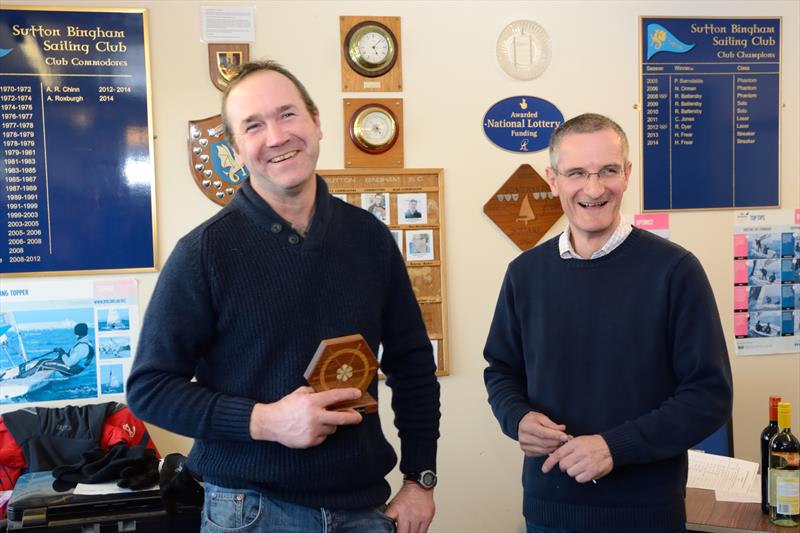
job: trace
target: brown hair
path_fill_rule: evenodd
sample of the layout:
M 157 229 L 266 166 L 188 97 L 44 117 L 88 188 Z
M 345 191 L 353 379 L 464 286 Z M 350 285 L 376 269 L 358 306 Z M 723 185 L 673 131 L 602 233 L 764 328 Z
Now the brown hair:
M 231 145 L 235 145 L 234 134 L 227 119 L 226 108 L 227 99 L 230 93 L 236 85 L 251 74 L 262 71 L 270 71 L 279 73 L 289 79 L 295 86 L 298 90 L 305 104 L 307 110 L 313 117 L 318 115 L 319 110 L 305 87 L 299 80 L 299 79 L 279 63 L 273 60 L 263 60 L 261 61 L 253 61 L 242 64 L 236 71 L 223 93 L 221 109 L 221 115 L 225 132 L 226 138 Z

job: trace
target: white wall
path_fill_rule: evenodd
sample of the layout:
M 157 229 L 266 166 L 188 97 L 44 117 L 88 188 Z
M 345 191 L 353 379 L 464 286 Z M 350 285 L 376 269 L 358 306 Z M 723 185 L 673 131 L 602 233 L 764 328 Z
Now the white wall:
M 517 155 L 497 149 L 484 136 L 480 122 L 488 107 L 506 97 L 524 94 L 548 99 L 568 117 L 591 110 L 614 117 L 631 136 L 634 173 L 622 210 L 632 215 L 641 209 L 639 123 L 638 16 L 783 16 L 781 199 L 784 207 L 800 207 L 800 41 L 800 3 L 793 1 L 736 2 L 558 1 L 426 1 L 343 2 L 319 1 L 202 2 L 188 1 L 132 1 L 120 5 L 149 9 L 160 265 L 181 236 L 219 209 L 198 191 L 187 168 L 186 139 L 187 121 L 218 114 L 220 94 L 209 82 L 206 45 L 201 42 L 200 5 L 256 6 L 256 42 L 251 45 L 251 57 L 277 58 L 303 80 L 320 107 L 324 135 L 319 168 L 343 168 L 342 99 L 354 95 L 340 92 L 339 15 L 389 15 L 402 17 L 405 147 L 405 167 L 444 167 L 445 187 L 451 376 L 442 378 L 442 419 L 439 461 L 440 485 L 436 490 L 438 511 L 432 532 L 522 532 L 520 473 L 522 457 L 515 443 L 501 435 L 487 405 L 482 378 L 484 363 L 481 353 L 506 264 L 520 252 L 482 212 L 482 206 L 521 163 L 530 163 L 543 175 L 547 154 Z M 800 356 L 795 354 L 745 358 L 734 355 L 732 331 L 732 211 L 706 211 L 671 214 L 671 238 L 696 253 L 710 276 L 727 336 L 735 383 L 734 426 L 736 456 L 755 461 L 758 457 L 758 434 L 765 423 L 767 396 L 775 392 L 800 407 Z M 542 25 L 550 35 L 554 60 L 544 75 L 531 82 L 514 81 L 503 73 L 494 58 L 495 40 L 504 26 L 515 19 L 531 19 Z M 154 428 L 152 432 L 161 452 L 188 451 L 189 441 Z M 149 300 L 158 274 L 140 274 L 141 311 Z M 381 384 L 381 415 L 395 445 L 387 389 Z M 65 6 L 73 4 L 58 1 L 34 2 L 22 0 L 16 4 Z M 554 236 L 566 224 L 563 218 L 546 237 Z M 80 5 L 111 6 L 117 2 L 84 2 Z M 397 486 L 400 476 L 394 471 L 391 481 Z M 795 407 L 794 427 L 800 421 Z

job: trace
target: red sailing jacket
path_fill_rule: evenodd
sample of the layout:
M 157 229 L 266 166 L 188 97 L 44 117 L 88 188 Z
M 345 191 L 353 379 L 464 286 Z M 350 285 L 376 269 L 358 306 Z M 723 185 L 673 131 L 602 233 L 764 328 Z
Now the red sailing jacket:
M 155 450 L 158 457 L 158 452 L 143 422 L 132 414 L 127 405 L 117 402 L 55 408 L 36 407 L 9 412 L 0 417 L 0 491 L 13 489 L 18 477 L 26 471 L 40 471 L 49 470 L 57 466 L 80 462 L 82 453 L 99 447 L 105 451 L 118 444 L 130 446 L 140 445 Z

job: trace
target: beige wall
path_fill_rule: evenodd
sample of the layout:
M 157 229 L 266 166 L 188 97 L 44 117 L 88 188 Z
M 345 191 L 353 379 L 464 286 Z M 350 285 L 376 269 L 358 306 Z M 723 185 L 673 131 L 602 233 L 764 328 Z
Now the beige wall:
M 639 125 L 638 26 L 638 16 L 783 16 L 783 38 L 781 199 L 784 207 L 800 207 L 800 70 L 800 4 L 795 1 L 737 2 L 556 1 L 474 2 L 419 1 L 351 2 L 314 1 L 208 2 L 188 1 L 133 1 L 119 4 L 149 10 L 160 266 L 180 236 L 218 210 L 196 188 L 187 169 L 186 138 L 187 121 L 217 114 L 220 94 L 208 81 L 206 45 L 201 42 L 200 5 L 256 6 L 256 42 L 251 45 L 251 56 L 277 58 L 301 78 L 319 104 L 324 134 L 319 168 L 343 167 L 342 98 L 339 64 L 339 15 L 390 15 L 402 17 L 406 167 L 444 167 L 446 214 L 451 376 L 442 378 L 442 431 L 439 459 L 438 513 L 432 532 L 522 532 L 520 473 L 522 457 L 515 443 L 501 435 L 487 405 L 482 376 L 484 361 L 481 354 L 505 266 L 520 252 L 482 213 L 482 205 L 521 163 L 530 163 L 543 174 L 547 154 L 518 155 L 499 150 L 484 137 L 480 121 L 488 108 L 502 98 L 524 94 L 547 98 L 568 117 L 590 110 L 613 116 L 631 136 L 634 173 L 622 210 L 630 215 L 641 209 Z M 795 405 L 794 427 L 800 427 L 800 356 L 793 354 L 744 358 L 734 356 L 732 329 L 732 211 L 672 213 L 671 238 L 697 254 L 710 276 L 727 336 L 735 382 L 734 426 L 736 456 L 757 461 L 759 432 L 765 423 L 767 395 L 778 392 Z M 549 31 L 553 53 L 552 65 L 539 79 L 528 82 L 513 81 L 501 71 L 494 57 L 495 40 L 505 24 L 517 19 L 533 19 Z M 153 428 L 161 452 L 188 451 L 189 440 Z M 381 384 L 381 413 L 385 428 L 396 445 L 387 389 Z M 141 311 L 149 300 L 158 274 L 140 274 Z M 72 4 L 51 0 L 18 4 L 67 6 Z M 555 235 L 566 224 L 563 218 L 547 236 Z M 395 470 L 391 480 L 396 487 L 400 478 Z M 80 5 L 115 5 L 86 1 Z M 582 327 L 577 313 L 574 327 Z

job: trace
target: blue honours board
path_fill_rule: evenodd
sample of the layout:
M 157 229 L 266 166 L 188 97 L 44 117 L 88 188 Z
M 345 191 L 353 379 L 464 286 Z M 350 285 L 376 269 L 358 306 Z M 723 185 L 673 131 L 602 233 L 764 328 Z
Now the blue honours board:
M 150 126 L 146 12 L 142 9 L 63 9 L 13 7 L 0 9 L 0 149 L 3 159 L 0 176 L 0 275 L 94 271 L 151 270 L 155 268 L 155 232 L 154 179 Z
M 771 207 L 780 206 L 779 96 L 780 92 L 780 40 L 781 18 L 653 18 L 641 17 L 641 60 L 643 171 L 643 207 L 645 211 L 688 209 Z

